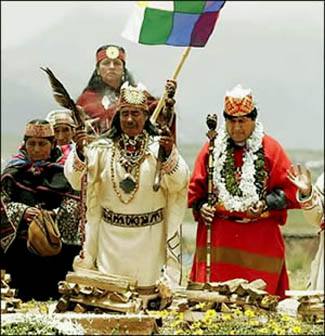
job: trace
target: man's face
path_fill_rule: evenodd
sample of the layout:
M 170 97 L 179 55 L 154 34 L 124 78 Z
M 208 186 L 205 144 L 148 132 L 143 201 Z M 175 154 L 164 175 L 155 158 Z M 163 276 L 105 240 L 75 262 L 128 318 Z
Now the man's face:
M 248 117 L 242 116 L 244 117 L 237 117 L 230 119 L 226 119 L 226 126 L 228 133 L 231 138 L 235 143 L 239 143 L 243 142 L 247 140 L 254 130 L 255 126 L 255 121 Z
M 108 85 L 114 88 L 118 88 L 121 82 L 122 74 L 123 76 L 124 65 L 122 60 L 118 58 L 114 59 L 106 58 L 99 63 L 98 69 L 98 73 L 104 82 Z
M 65 145 L 70 143 L 74 135 L 74 130 L 70 125 L 64 124 L 57 124 L 54 126 L 54 130 L 56 141 L 57 139 L 57 144 L 61 146 L 61 145 Z
M 123 132 L 129 136 L 133 137 L 139 134 L 143 131 L 145 123 L 147 118 L 147 114 L 145 110 L 141 108 L 135 107 L 125 107 L 120 110 L 120 125 Z

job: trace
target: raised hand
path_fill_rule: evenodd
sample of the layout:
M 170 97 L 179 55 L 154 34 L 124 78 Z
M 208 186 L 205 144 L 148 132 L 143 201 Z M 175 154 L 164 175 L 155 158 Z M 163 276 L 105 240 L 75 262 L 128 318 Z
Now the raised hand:
M 293 184 L 297 186 L 299 190 L 302 195 L 306 196 L 310 195 L 312 187 L 311 171 L 307 168 L 306 167 L 306 172 L 303 172 L 300 164 L 297 164 L 297 166 L 291 165 L 291 166 L 287 171 L 287 177 Z
M 167 157 L 169 156 L 172 150 L 174 144 L 174 140 L 173 135 L 169 128 L 166 126 L 164 126 L 162 127 L 163 135 L 160 136 L 159 143 L 164 149 Z

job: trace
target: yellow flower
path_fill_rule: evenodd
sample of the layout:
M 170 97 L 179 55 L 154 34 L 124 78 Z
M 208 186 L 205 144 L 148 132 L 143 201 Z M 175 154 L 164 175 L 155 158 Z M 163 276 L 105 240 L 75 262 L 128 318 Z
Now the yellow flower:
M 250 326 L 256 326 L 258 324 L 257 321 L 253 320 L 250 320 L 249 323 Z
M 216 316 L 216 311 L 211 309 L 210 309 L 206 311 L 205 316 L 212 318 L 215 316 Z
M 177 318 L 180 320 L 183 320 L 184 316 L 184 313 L 182 312 L 180 312 Z
M 289 318 L 287 314 L 283 314 L 281 317 L 281 320 L 285 322 L 288 322 L 289 320 Z
M 179 313 L 175 310 L 172 310 L 168 313 L 171 315 L 175 315 Z
M 242 311 L 237 308 L 238 309 L 235 309 L 233 313 L 235 313 L 233 314 L 237 316 L 242 315 Z
M 272 321 L 270 323 L 269 321 L 269 325 L 268 323 L 269 327 L 270 327 L 274 329 L 280 328 L 279 327 L 279 326 L 276 322 Z
M 194 331 L 193 330 L 193 335 L 203 335 L 203 330 L 202 329 L 198 329 Z
M 292 332 L 295 334 L 300 334 L 302 330 L 301 327 L 296 325 L 296 327 L 295 325 L 292 329 Z
M 267 334 L 268 333 L 268 329 L 264 327 L 265 328 L 262 328 L 258 329 L 258 332 L 262 334 Z
M 179 335 L 184 334 L 184 331 L 181 329 L 177 329 L 175 332 L 176 335 Z
M 41 305 L 40 305 L 39 309 L 40 313 L 48 313 L 48 309 L 47 305 L 43 304 Z
M 254 311 L 247 309 L 249 310 L 246 310 L 244 314 L 246 315 L 244 316 L 250 317 L 254 317 L 255 315 Z
M 274 333 L 277 335 L 285 335 L 285 330 L 284 330 L 280 328 L 276 328 L 275 330 L 274 328 Z
M 171 323 L 171 327 L 175 328 L 176 327 L 178 326 L 183 322 L 178 320 L 176 321 L 175 321 Z
M 205 303 L 201 302 L 197 304 L 196 303 L 195 308 L 197 308 L 201 309 L 205 307 Z
M 223 315 L 222 318 L 224 321 L 228 321 L 232 320 L 232 316 L 229 314 L 225 314 L 227 315 Z
M 193 323 L 190 327 L 192 329 L 199 329 L 201 325 L 201 322 L 199 321 L 197 321 Z
M 212 323 L 212 319 L 210 317 L 204 316 L 202 320 L 203 323 L 207 325 L 210 325 Z

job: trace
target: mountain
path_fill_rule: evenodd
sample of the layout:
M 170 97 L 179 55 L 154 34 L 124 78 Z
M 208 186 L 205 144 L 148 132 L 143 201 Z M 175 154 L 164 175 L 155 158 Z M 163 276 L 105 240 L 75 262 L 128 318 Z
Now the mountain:
M 201 143 L 206 141 L 206 114 L 217 113 L 222 124 L 223 99 L 226 91 L 238 83 L 252 89 L 259 111 L 259 118 L 264 124 L 266 130 L 287 148 L 300 148 L 323 149 L 323 125 L 323 34 L 316 25 L 310 25 L 310 33 L 302 26 L 293 24 L 283 31 L 284 17 L 278 17 L 278 26 L 249 22 L 245 16 L 241 19 L 232 17 L 225 6 L 224 12 L 217 23 L 215 30 L 205 48 L 192 48 L 178 78 L 178 88 L 176 93 L 179 141 L 183 143 Z M 47 29 L 16 47 L 2 50 L 1 79 L 1 131 L 5 134 L 16 134 L 21 137 L 26 122 L 37 117 L 45 117 L 48 112 L 59 107 L 52 96 L 47 76 L 39 67 L 49 67 L 62 82 L 73 98 L 77 98 L 86 85 L 95 66 L 95 52 L 101 45 L 115 43 L 125 47 L 127 54 L 127 66 L 139 81 L 145 84 L 152 94 L 158 96 L 162 94 L 166 79 L 171 77 L 185 49 L 176 47 L 139 45 L 128 41 L 120 37 L 129 13 L 113 7 L 110 13 L 106 14 L 80 6 L 77 10 L 69 13 Z

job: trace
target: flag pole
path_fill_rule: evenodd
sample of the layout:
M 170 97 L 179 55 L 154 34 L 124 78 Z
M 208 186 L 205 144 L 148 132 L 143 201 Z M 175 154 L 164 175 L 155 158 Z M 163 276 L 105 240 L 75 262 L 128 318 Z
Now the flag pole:
M 167 96 L 167 94 L 166 89 L 163 95 L 160 99 L 151 117 L 151 122 L 155 123 L 158 117 L 163 105 L 165 100 Z M 188 46 L 185 50 L 179 63 L 173 75 L 172 79 L 175 80 L 176 80 L 179 73 L 189 53 L 191 49 L 191 46 Z

